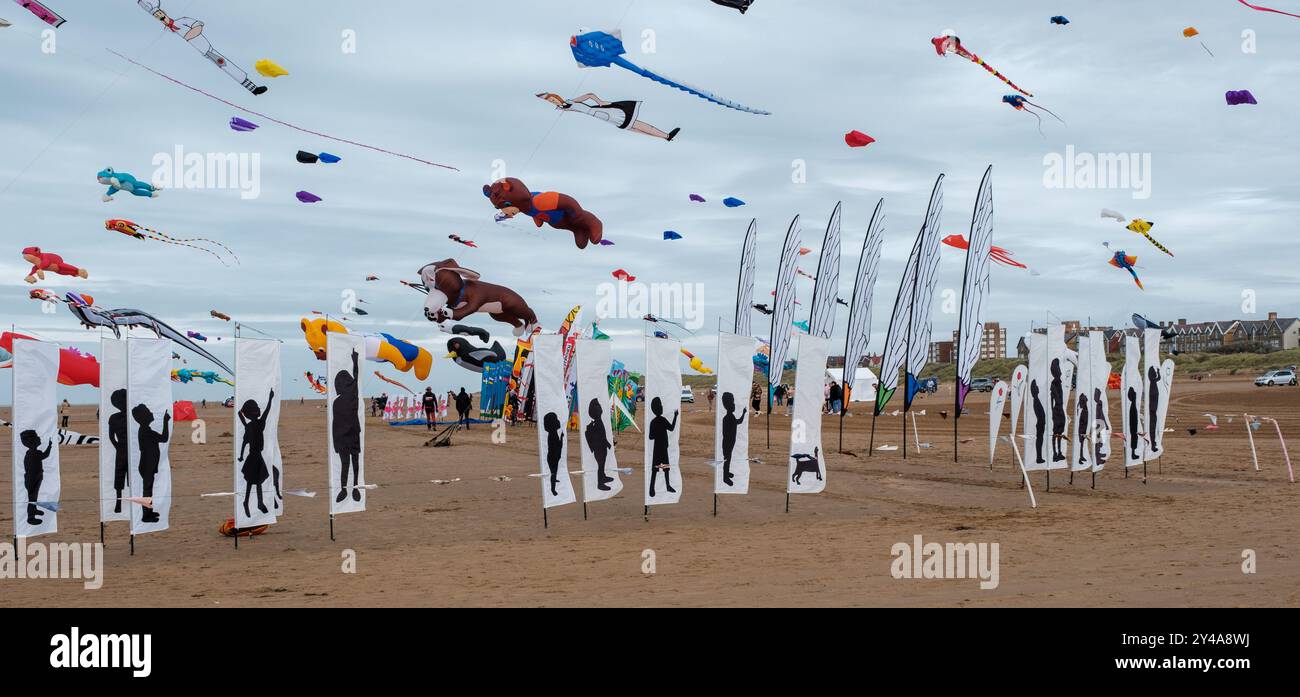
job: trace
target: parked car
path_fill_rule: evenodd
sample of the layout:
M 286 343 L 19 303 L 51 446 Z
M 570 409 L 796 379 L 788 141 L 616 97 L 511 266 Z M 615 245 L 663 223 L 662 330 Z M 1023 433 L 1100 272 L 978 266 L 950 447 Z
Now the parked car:
M 689 386 L 683 385 L 681 395 L 681 402 L 694 403 L 695 401 L 694 395 L 692 390 Z
M 1272 370 L 1256 378 L 1254 382 L 1255 386 L 1260 386 L 1289 385 L 1293 386 L 1297 385 L 1297 376 L 1295 371 L 1291 369 L 1283 369 L 1279 370 Z
M 994 379 L 985 377 L 983 378 L 975 378 L 971 381 L 970 386 L 971 391 L 980 392 L 992 392 L 994 385 Z

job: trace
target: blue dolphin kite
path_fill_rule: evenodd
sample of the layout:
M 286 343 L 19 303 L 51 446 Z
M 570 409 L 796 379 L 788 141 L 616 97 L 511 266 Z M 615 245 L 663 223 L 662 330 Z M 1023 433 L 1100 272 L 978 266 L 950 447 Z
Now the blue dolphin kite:
M 606 67 L 616 65 L 659 83 L 682 90 L 719 105 L 745 112 L 761 115 L 769 115 L 769 112 L 752 108 L 717 96 L 709 92 L 663 77 L 630 62 L 622 57 L 626 52 L 618 32 L 591 31 L 571 37 L 570 45 L 574 57 L 582 67 Z
M 146 182 L 138 181 L 133 175 L 123 172 L 115 172 L 113 168 L 109 167 L 97 173 L 97 181 L 110 187 L 101 199 L 106 202 L 112 201 L 112 196 L 120 191 L 125 191 L 139 197 L 157 198 L 160 188 Z

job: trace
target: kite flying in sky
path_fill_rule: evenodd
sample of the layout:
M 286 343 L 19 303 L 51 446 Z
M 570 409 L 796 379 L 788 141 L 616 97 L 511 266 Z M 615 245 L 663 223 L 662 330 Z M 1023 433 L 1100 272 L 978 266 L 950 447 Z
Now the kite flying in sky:
M 478 312 L 488 313 L 494 320 L 511 325 L 516 337 L 529 336 L 538 325 L 537 317 L 522 296 L 510 288 L 481 281 L 478 273 L 462 267 L 452 258 L 426 264 L 419 270 L 420 283 L 403 282 L 410 287 L 427 294 L 423 313 L 429 321 L 440 323 L 448 319 L 459 320 Z
M 257 72 L 265 77 L 274 78 L 289 75 L 288 71 L 276 63 L 268 59 L 259 59 L 254 65 Z
M 1189 26 L 1183 30 L 1183 36 L 1186 38 L 1191 38 L 1199 35 L 1199 31 L 1194 27 Z M 1214 55 L 1203 42 L 1198 40 L 1203 49 L 1212 57 L 1214 57 Z
M 586 210 L 572 197 L 558 192 L 532 192 L 520 179 L 508 177 L 483 186 L 483 193 L 498 211 L 500 216 L 511 218 L 522 212 L 532 218 L 537 227 L 547 224 L 556 229 L 566 230 L 573 233 L 576 246 L 580 249 L 585 249 L 589 243 L 599 243 L 603 235 L 603 225 L 600 219 Z
M 60 255 L 52 253 L 43 253 L 40 247 L 33 246 L 22 249 L 22 255 L 25 260 L 33 265 L 25 281 L 29 283 L 35 283 L 38 279 L 45 280 L 45 271 L 63 275 L 83 278 L 88 278 L 88 272 L 84 269 L 65 263 Z
M 1225 93 L 1226 104 L 1232 106 L 1245 104 L 1256 105 L 1258 104 L 1257 100 L 1249 90 L 1230 90 Z
M 109 187 L 101 199 L 105 202 L 111 202 L 114 194 L 120 191 L 125 191 L 135 196 L 142 197 L 156 198 L 161 187 L 145 182 L 138 181 L 133 175 L 123 172 L 119 173 L 110 167 L 97 173 L 98 182 Z
M 590 92 L 569 100 L 565 99 L 554 93 L 540 93 L 536 96 L 554 105 L 556 109 L 572 113 L 581 113 L 610 124 L 622 130 L 630 130 L 667 141 L 672 141 L 679 132 L 681 128 L 673 128 L 669 133 L 638 119 L 641 101 L 625 101 L 607 102 Z
M 171 371 L 171 378 L 173 382 L 188 383 L 192 381 L 200 380 L 208 384 L 222 383 L 233 387 L 234 383 L 215 371 L 203 371 L 185 368 L 186 369 L 175 369 Z
M 590 31 L 579 35 L 572 36 L 570 42 L 572 54 L 581 67 L 606 67 L 616 65 L 659 83 L 682 90 L 719 105 L 744 112 L 768 116 L 770 112 L 752 108 L 717 96 L 709 92 L 666 78 L 630 62 L 622 57 L 626 52 L 619 32 Z
M 218 252 L 192 243 L 199 242 L 217 246 L 224 250 L 239 263 L 238 257 L 227 247 L 223 244 L 206 238 L 176 238 L 149 228 L 141 226 L 129 220 L 119 219 L 105 220 L 105 229 L 109 231 L 115 231 L 140 240 L 150 239 L 164 243 L 187 247 L 203 251 L 215 257 L 225 265 L 230 266 Z
M 477 248 L 477 244 L 471 240 L 466 240 L 455 234 L 452 234 L 447 237 L 454 242 L 464 245 L 468 247 Z
M 712 0 L 713 3 L 722 6 L 738 10 L 742 15 L 746 12 L 752 4 L 754 0 Z
M 258 124 L 249 121 L 240 117 L 232 117 L 229 122 L 229 128 L 238 132 L 249 132 L 259 128 Z
M 322 163 L 331 164 L 339 162 L 341 158 L 331 154 L 323 152 L 316 154 L 300 150 L 296 154 L 296 160 L 301 163 L 306 164 L 314 164 L 318 162 Z
M 845 143 L 850 147 L 863 147 L 875 142 L 875 139 L 868 135 L 857 130 L 852 130 L 844 135 Z
M 1280 14 L 1293 17 L 1300 18 L 1300 15 L 1282 11 L 1249 3 L 1244 0 L 1237 0 L 1242 4 L 1254 10 Z
M 964 48 L 959 38 L 949 31 L 931 40 L 938 55 L 942 57 L 947 53 L 954 53 L 979 65 L 1012 88 L 1028 97 L 1033 97 L 1033 94 L 1026 91 L 1016 85 L 994 68 L 983 61 L 980 57 Z
M 1017 110 L 1035 116 L 1040 134 L 1042 134 L 1042 121 L 1041 116 L 1034 111 L 1034 109 L 1040 110 L 1047 113 L 1059 121 L 1064 124 L 1065 122 L 1058 116 L 1048 109 L 1032 102 L 1023 96 L 1014 94 L 1003 95 L 1002 101 Z
M 42 3 L 29 0 L 15 0 L 16 4 L 28 10 L 35 16 L 51 26 L 57 28 L 64 24 L 66 20 Z M 3 25 L 8 26 L 7 21 Z
M 991 260 L 1007 266 L 1023 269 L 1027 269 L 1027 266 L 1013 258 L 1013 253 L 998 246 L 992 246 L 989 255 Z M 954 234 L 943 238 L 942 242 L 947 245 L 962 250 L 968 250 L 969 244 L 964 235 Z
M 1158 249 L 1172 257 L 1175 256 L 1167 248 L 1153 238 L 1149 233 L 1155 223 L 1138 218 L 1130 222 L 1125 228 L 1143 236 L 1153 245 Z
M 1114 267 L 1126 270 L 1131 274 L 1135 283 L 1140 289 L 1145 289 L 1135 270 L 1135 265 L 1137 261 L 1137 257 L 1128 255 L 1122 250 L 1115 252 L 1109 263 Z
M 1050 23 L 1063 26 L 1068 24 L 1071 22 L 1066 17 L 1059 15 L 1050 18 Z
M 161 22 L 170 31 L 179 35 L 196 50 L 229 76 L 254 95 L 261 95 L 269 89 L 265 86 L 259 86 L 253 83 L 246 72 L 215 49 L 203 34 L 204 22 L 193 18 L 185 17 L 173 19 L 162 8 L 159 0 L 138 0 L 139 6 Z

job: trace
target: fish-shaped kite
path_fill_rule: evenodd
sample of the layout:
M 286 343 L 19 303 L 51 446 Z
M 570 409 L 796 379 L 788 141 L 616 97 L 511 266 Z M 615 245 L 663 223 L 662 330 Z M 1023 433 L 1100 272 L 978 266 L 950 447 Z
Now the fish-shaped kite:
M 1108 263 L 1117 268 L 1127 270 L 1132 276 L 1135 283 L 1139 288 L 1144 290 L 1144 286 L 1138 276 L 1134 267 L 1137 261 L 1137 257 L 1128 255 L 1122 250 L 1116 252 Z
M 770 112 L 752 108 L 720 97 L 709 92 L 656 74 L 625 59 L 626 50 L 621 40 L 621 33 L 616 30 L 612 33 L 603 31 L 591 31 L 571 37 L 570 47 L 575 60 L 583 67 L 607 67 L 615 65 L 662 84 L 682 90 L 719 105 L 740 111 L 761 115 L 769 115 Z
M 1007 266 L 1023 269 L 1027 269 L 1027 266 L 1013 258 L 1013 253 L 1003 248 L 996 246 L 991 246 L 989 257 L 994 261 Z M 954 234 L 943 238 L 942 242 L 947 245 L 958 249 L 965 250 L 969 250 L 969 244 L 964 235 Z
M 1131 231 L 1140 234 L 1145 237 L 1148 241 L 1158 249 L 1172 257 L 1175 256 L 1167 248 L 1153 238 L 1149 233 L 1155 223 L 1138 218 L 1130 222 L 1125 228 Z
M 976 55 L 963 47 L 959 38 L 950 32 L 945 32 L 944 34 L 931 40 L 938 55 L 942 57 L 947 53 L 953 53 L 977 64 L 1012 88 L 1028 97 L 1033 97 L 1034 95 L 1022 89 Z

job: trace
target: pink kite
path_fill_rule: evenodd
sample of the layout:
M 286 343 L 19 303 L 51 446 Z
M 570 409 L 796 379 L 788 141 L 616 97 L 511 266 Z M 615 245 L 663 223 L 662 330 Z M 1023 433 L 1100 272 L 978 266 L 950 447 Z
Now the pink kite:
M 66 20 L 56 13 L 41 3 L 27 0 L 13 0 L 20 6 L 28 10 L 34 15 L 49 25 L 56 28 L 60 27 Z
M 1237 0 L 1242 4 L 1250 8 L 1258 11 L 1262 11 L 1280 14 L 1293 17 L 1300 18 L 1300 15 L 1295 14 L 1261 6 L 1254 5 L 1249 3 L 1244 0 Z
M 875 142 L 875 139 L 868 135 L 856 130 L 852 130 L 844 136 L 846 144 L 851 147 L 863 147 Z

